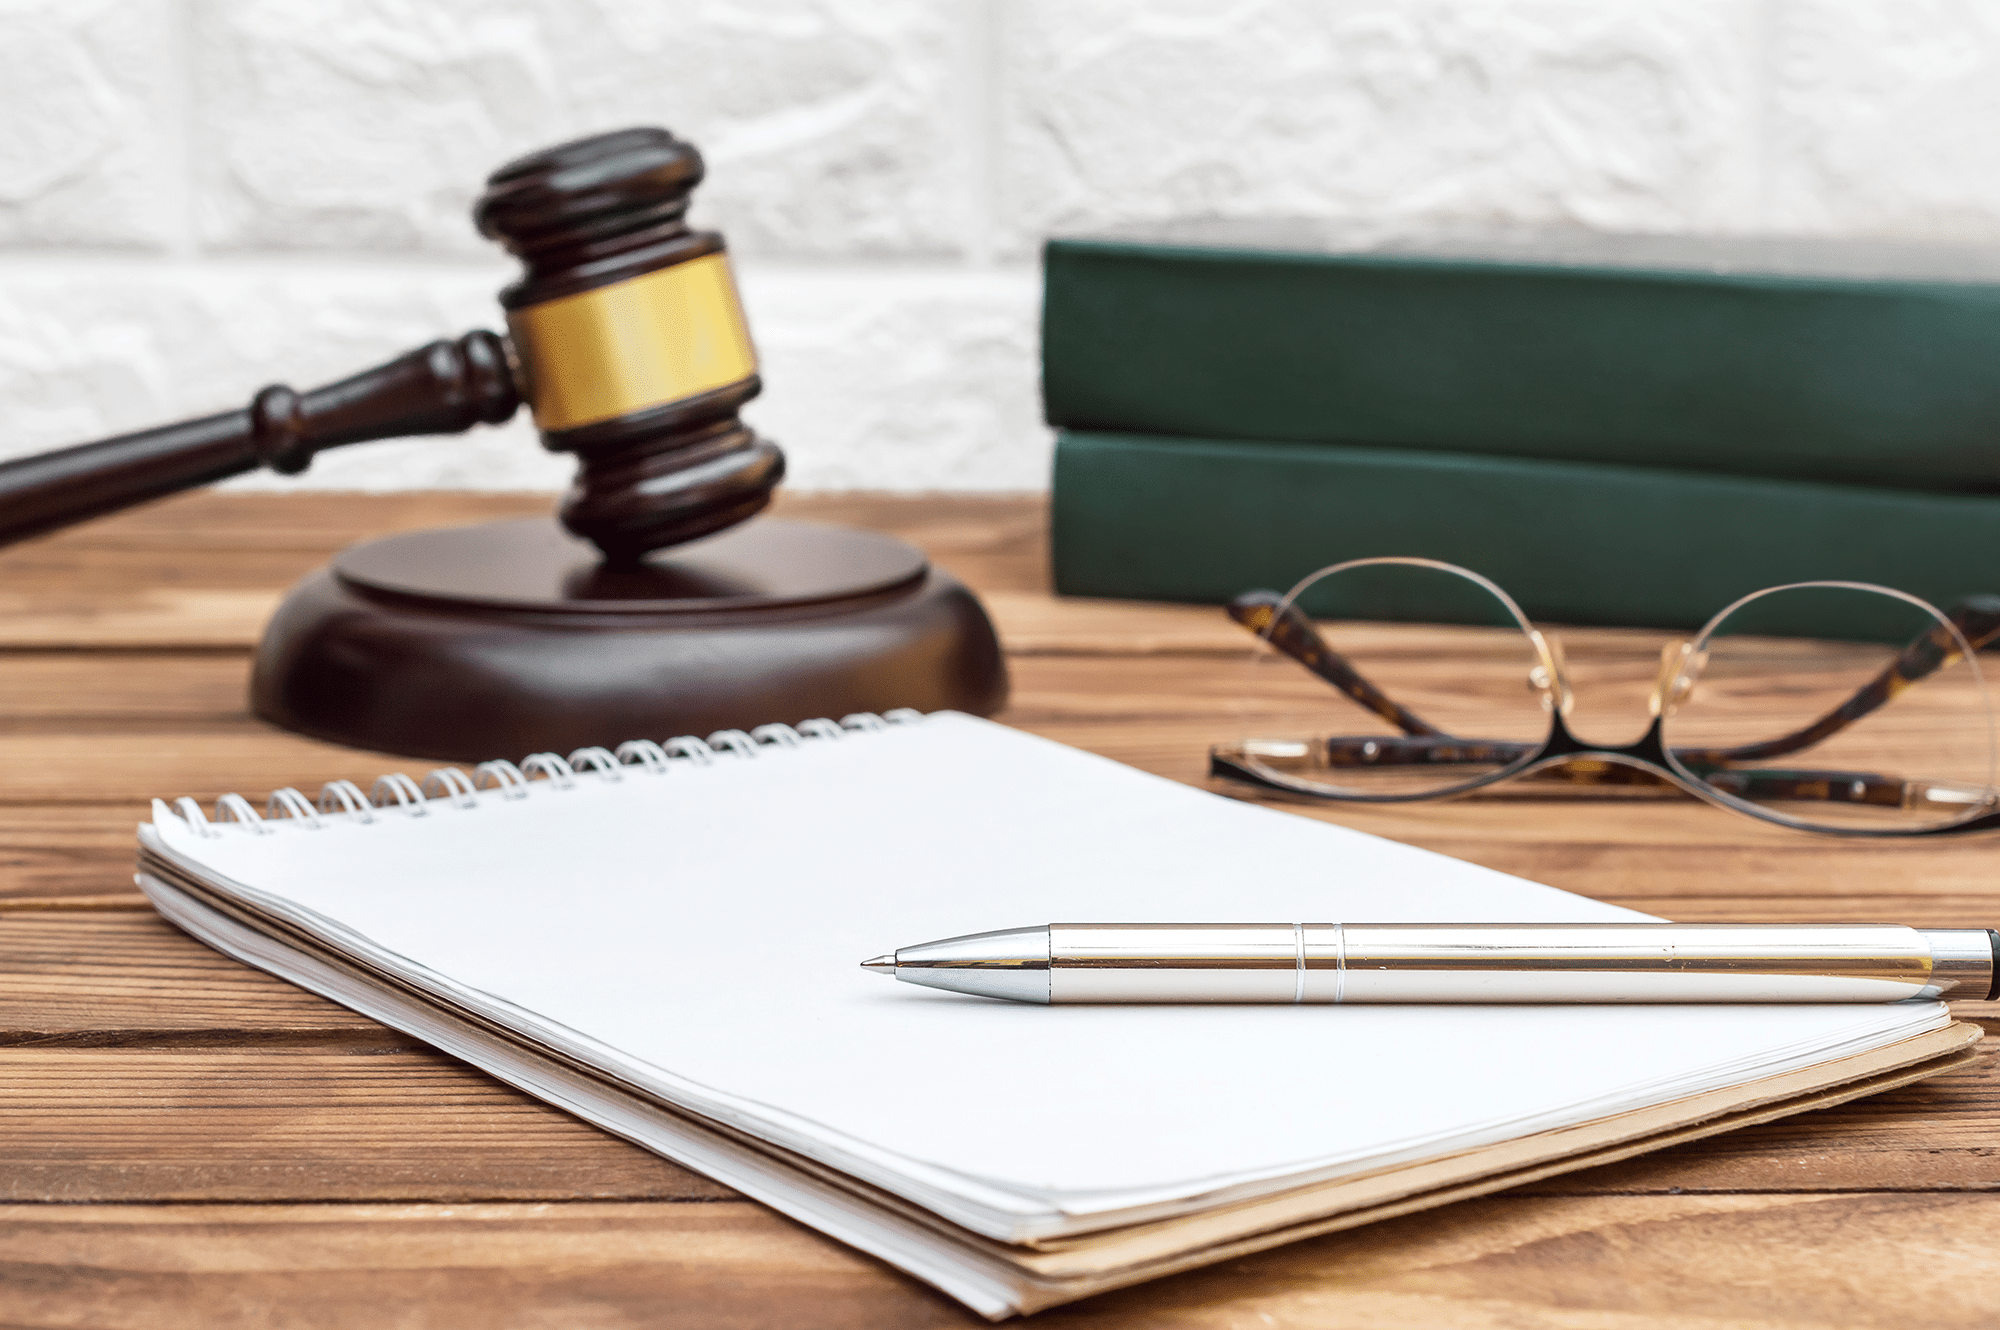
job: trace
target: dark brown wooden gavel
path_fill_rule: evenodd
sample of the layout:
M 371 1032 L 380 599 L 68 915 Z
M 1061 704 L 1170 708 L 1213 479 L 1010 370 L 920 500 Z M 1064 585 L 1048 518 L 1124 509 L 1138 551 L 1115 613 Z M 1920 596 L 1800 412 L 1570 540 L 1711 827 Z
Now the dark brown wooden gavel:
M 303 471 L 320 449 L 408 435 L 453 433 L 506 420 L 527 400 L 547 448 L 578 457 L 577 476 L 561 507 L 562 523 L 616 564 L 729 527 L 765 507 L 785 468 L 781 451 L 740 423 L 736 412 L 760 391 L 756 360 L 719 234 L 690 229 L 683 217 L 704 169 L 697 149 L 659 128 L 634 128 L 568 143 L 521 158 L 492 174 L 473 214 L 479 229 L 524 261 L 525 275 L 500 293 L 509 336 L 480 331 L 420 348 L 366 372 L 302 394 L 279 384 L 260 391 L 246 408 L 0 464 L 0 545 L 264 466 L 285 475 Z

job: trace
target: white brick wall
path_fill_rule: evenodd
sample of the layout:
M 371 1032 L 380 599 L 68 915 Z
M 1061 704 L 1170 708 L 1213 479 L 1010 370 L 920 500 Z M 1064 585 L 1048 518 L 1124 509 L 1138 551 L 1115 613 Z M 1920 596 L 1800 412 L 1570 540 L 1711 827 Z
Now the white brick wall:
M 1399 220 L 1571 221 L 1614 230 L 1799 232 L 2000 241 L 2000 9 L 1978 0 L 564 0 L 0 0 L 0 457 L 242 403 L 263 382 L 311 385 L 428 339 L 498 322 L 492 297 L 511 265 L 469 228 L 467 206 L 487 171 L 517 152 L 624 123 L 662 123 L 699 143 L 711 166 L 695 217 L 730 236 L 770 386 L 748 415 L 787 448 L 798 488 L 1029 489 L 1043 485 L 1047 451 L 1035 384 L 1036 243 L 1046 232 L 1181 214 L 1358 216 Z M 559 485 L 568 463 L 541 453 L 524 422 L 475 437 L 378 445 L 324 456 L 293 486 Z

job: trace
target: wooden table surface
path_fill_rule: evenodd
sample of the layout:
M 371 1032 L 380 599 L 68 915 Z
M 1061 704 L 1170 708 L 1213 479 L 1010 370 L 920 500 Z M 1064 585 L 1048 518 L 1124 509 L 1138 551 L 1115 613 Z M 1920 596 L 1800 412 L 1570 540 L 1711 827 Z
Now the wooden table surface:
M 276 732 L 244 710 L 250 648 L 279 591 L 348 541 L 396 530 L 547 511 L 536 496 L 193 496 L 0 552 L 0 1327 L 895 1327 L 981 1324 L 956 1304 L 723 1188 L 545 1107 L 407 1038 L 212 953 L 157 920 L 130 886 L 134 828 L 151 796 L 215 796 L 374 775 L 409 764 Z M 1831 1327 L 2000 1325 L 2000 1108 L 1989 1053 L 1972 1069 L 1879 1097 L 1527 1188 L 1293 1246 L 1041 1314 L 1047 1327 Z M 2000 921 L 2000 839 L 1891 846 L 1815 840 L 1677 798 L 1584 800 L 1549 795 L 1316 815 L 1677 920 L 1875 920 L 1974 926 Z M 1015 691 L 1007 722 L 1174 778 L 1199 782 L 1205 745 L 1231 735 L 1241 633 L 1212 609 L 1056 600 L 1047 593 L 1044 508 L 1031 499 L 791 499 L 786 512 L 875 527 L 915 540 L 985 595 L 1010 650 Z M 1576 719 L 1618 738 L 1642 716 L 1652 643 L 1644 634 L 1568 633 L 1570 654 L 1632 665 L 1601 670 Z

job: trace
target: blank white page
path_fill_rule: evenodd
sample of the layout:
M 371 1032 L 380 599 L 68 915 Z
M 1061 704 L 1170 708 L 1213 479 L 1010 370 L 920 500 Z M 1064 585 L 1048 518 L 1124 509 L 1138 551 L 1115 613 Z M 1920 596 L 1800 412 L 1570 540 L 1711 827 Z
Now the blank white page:
M 580 775 L 569 790 L 538 781 L 527 796 L 354 819 L 219 826 L 203 837 L 172 816 L 156 823 L 154 843 L 269 911 L 300 920 L 334 943 L 618 1073 L 654 1094 L 839 1167 L 1003 1240 L 1071 1231 L 1491 1143 L 1857 1052 L 1945 1024 L 1943 1004 L 1738 1007 L 1042 1007 L 966 997 L 891 982 L 858 968 L 865 957 L 945 936 L 1066 920 L 1583 921 L 1647 916 L 1294 814 L 1209 794 L 977 719 L 945 712 L 917 723 L 656 774 Z

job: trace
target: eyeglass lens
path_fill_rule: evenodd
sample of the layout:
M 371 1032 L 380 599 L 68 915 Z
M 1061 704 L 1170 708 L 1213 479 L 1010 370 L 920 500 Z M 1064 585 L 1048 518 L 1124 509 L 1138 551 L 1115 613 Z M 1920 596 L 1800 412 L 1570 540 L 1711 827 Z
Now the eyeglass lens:
M 1837 586 L 1805 586 L 1770 590 L 1719 616 L 1695 643 L 1665 716 L 1662 737 L 1676 767 L 1730 800 L 1806 826 L 1825 829 L 1924 828 L 1946 825 L 1986 811 L 1994 787 L 1994 724 L 1976 654 L 1968 651 L 1963 636 L 1935 609 L 1879 590 Z M 1829 624 L 1842 624 L 1843 641 L 1801 635 Z
M 1305 793 L 1352 798 L 1414 798 L 1452 792 L 1526 761 L 1544 742 L 1550 729 L 1544 661 L 1510 603 L 1478 580 L 1448 566 L 1392 561 L 1324 569 L 1260 609 L 1271 624 L 1247 667 L 1239 760 L 1262 777 Z

